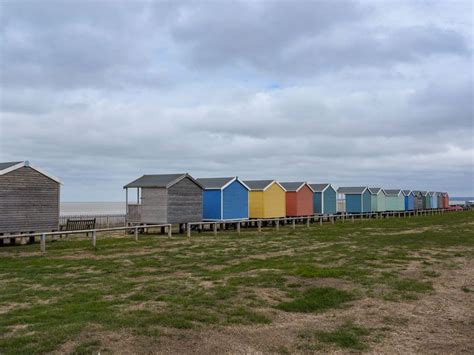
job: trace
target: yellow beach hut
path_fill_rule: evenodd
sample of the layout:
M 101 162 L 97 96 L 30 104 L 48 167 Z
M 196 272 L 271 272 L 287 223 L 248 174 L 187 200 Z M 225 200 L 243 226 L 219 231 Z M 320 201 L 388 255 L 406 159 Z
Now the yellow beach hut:
M 247 180 L 243 183 L 249 187 L 249 218 L 269 218 L 286 217 L 286 191 L 279 183 L 274 180 Z

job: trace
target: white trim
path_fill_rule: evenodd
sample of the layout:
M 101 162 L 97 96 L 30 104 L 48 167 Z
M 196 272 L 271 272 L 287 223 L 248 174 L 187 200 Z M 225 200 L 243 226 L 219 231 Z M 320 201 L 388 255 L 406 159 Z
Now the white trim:
M 63 184 L 62 183 L 60 179 L 46 172 L 39 168 L 29 165 L 29 167 L 44 175 L 49 178 L 59 183 L 59 184 Z
M 221 220 L 223 219 L 224 211 L 224 206 L 223 201 L 224 203 L 223 196 L 224 192 L 223 189 L 220 189 L 221 199 Z
M 327 189 L 325 189 L 319 193 L 321 193 L 321 213 L 323 214 L 325 213 L 324 206 L 324 191 Z
M 37 167 L 30 165 L 28 161 L 24 161 L 9 167 L 0 171 L 0 175 L 4 175 L 20 168 L 24 167 L 28 167 L 51 179 L 52 180 L 60 184 L 62 184 L 61 180 L 56 177 Z
M 280 186 L 281 189 L 283 189 L 283 191 L 287 192 L 287 191 L 278 181 L 274 180 L 272 180 L 272 182 L 267 185 L 263 190 L 253 190 L 256 191 L 266 191 L 269 187 L 275 183 L 279 186 Z
M 307 185 L 312 192 L 315 193 L 315 191 L 311 186 L 309 183 L 305 182 L 304 181 L 303 185 L 301 186 L 300 187 L 297 191 L 298 192 L 303 186 L 304 185 Z
M 244 181 L 237 177 L 236 176 L 236 181 L 240 182 L 249 192 L 251 190 L 250 187 L 245 184 Z
M 233 177 L 232 179 L 220 188 L 222 190 L 223 190 L 235 181 L 237 180 L 237 177 Z M 212 189 L 217 189 L 219 188 L 209 188 Z
M 20 168 L 25 166 L 25 162 L 21 162 L 19 163 L 11 166 L 0 171 L 0 175 L 3 175 Z
M 188 175 L 186 174 L 184 174 L 182 175 L 176 179 L 172 181 L 165 186 L 166 189 L 168 189 L 183 179 Z
M 251 190 L 242 180 L 237 177 L 235 177 L 231 179 L 231 180 L 221 187 L 221 190 L 223 190 L 233 183 L 233 182 L 238 181 L 240 183 L 249 191 Z M 213 189 L 212 187 L 211 189 Z
M 320 192 L 323 193 L 331 186 L 331 185 L 332 184 L 327 184 L 327 186 Z M 315 190 L 314 192 L 316 192 Z

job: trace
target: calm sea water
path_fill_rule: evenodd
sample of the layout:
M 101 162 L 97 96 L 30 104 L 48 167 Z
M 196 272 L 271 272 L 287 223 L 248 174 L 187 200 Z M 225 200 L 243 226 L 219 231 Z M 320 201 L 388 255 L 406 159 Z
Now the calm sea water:
M 125 206 L 125 202 L 61 202 L 60 207 L 60 215 L 76 215 L 95 214 L 93 215 L 102 214 L 125 214 L 126 209 Z
M 61 215 L 76 215 L 95 214 L 93 215 L 102 214 L 125 214 L 126 210 L 125 206 L 125 202 L 61 202 L 60 207 L 61 211 L 60 212 Z M 465 201 L 474 200 L 474 197 L 450 197 L 450 200 L 455 201 Z

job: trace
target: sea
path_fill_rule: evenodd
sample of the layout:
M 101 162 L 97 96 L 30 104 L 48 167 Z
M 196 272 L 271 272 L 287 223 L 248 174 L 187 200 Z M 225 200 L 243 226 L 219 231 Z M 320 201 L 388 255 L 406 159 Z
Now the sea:
M 73 215 L 99 215 L 122 214 L 126 214 L 126 209 L 125 202 L 61 202 L 60 207 L 60 213 L 62 216 Z M 450 197 L 450 201 L 473 201 L 474 197 Z
M 60 215 L 64 216 L 73 215 L 101 215 L 122 214 L 126 214 L 126 209 L 125 202 L 60 202 Z

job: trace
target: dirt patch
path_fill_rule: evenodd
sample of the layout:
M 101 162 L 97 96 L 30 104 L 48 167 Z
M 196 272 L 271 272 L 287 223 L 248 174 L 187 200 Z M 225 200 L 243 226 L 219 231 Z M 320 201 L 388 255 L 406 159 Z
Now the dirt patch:
M 440 226 L 433 225 L 433 226 L 426 227 L 422 227 L 404 230 L 391 232 L 385 231 L 381 231 L 378 233 L 369 233 L 369 235 L 381 235 L 379 234 L 388 235 L 395 235 L 416 234 L 420 234 L 428 231 L 435 230 L 441 230 Z
M 369 338 L 369 353 L 473 353 L 474 345 L 471 339 L 474 328 L 474 293 L 463 291 L 463 287 L 474 290 L 474 261 L 462 259 L 462 267 L 454 270 L 437 270 L 441 275 L 434 280 L 435 292 L 425 295 L 416 301 L 398 302 L 388 302 L 373 298 L 365 297 L 351 303 L 350 307 L 334 310 L 319 314 L 289 313 L 272 310 L 273 323 L 266 325 L 211 327 L 190 330 L 160 329 L 160 336 L 155 338 L 134 336 L 126 332 L 99 332 L 94 335 L 104 347 L 115 353 L 171 353 L 192 354 L 227 353 L 266 353 L 277 352 L 284 349 L 301 354 L 301 339 L 297 336 L 302 330 L 326 330 L 333 329 L 348 320 L 383 334 L 382 340 Z M 315 285 L 351 289 L 351 283 L 344 280 L 326 278 L 313 281 Z M 272 289 L 258 289 L 257 293 L 258 297 L 272 304 L 276 298 L 285 296 Z M 72 349 L 83 339 L 88 338 L 86 333 L 79 338 L 64 345 L 57 351 L 63 353 Z M 143 303 L 135 305 L 136 309 L 161 306 Z M 325 351 L 341 352 L 335 348 L 329 348 Z M 417 265 L 413 263 L 409 268 L 415 270 Z

